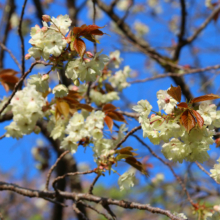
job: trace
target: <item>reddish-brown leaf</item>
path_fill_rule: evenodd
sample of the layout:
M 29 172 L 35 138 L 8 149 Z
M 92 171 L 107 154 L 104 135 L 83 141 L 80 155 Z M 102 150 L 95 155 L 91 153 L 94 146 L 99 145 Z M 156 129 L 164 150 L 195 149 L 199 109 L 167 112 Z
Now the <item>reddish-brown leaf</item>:
M 105 116 L 104 120 L 110 131 L 112 132 L 113 125 L 113 121 L 110 117 L 106 116 Z
M 117 121 L 125 122 L 126 124 L 126 121 L 123 115 L 122 114 L 115 111 L 111 111 L 113 112 L 108 112 L 107 115 L 113 119 Z
M 62 100 L 57 99 L 56 102 L 58 111 L 67 118 L 69 114 L 70 107 L 69 107 L 68 103 Z
M 79 104 L 77 105 L 78 109 L 84 109 L 90 112 L 94 111 L 93 110 L 93 109 L 90 105 L 86 104 Z
M 110 104 L 106 104 L 102 107 L 102 111 L 106 113 L 109 112 L 114 111 L 118 108 L 113 105 L 114 104 L 108 103 Z
M 200 96 L 193 99 L 192 99 L 190 103 L 195 103 L 203 101 L 212 100 L 220 98 L 220 96 L 213 94 L 208 94 L 206 95 Z
M 145 175 L 149 176 L 148 175 L 148 174 L 144 167 L 140 162 L 136 160 L 137 159 L 133 157 L 129 157 L 125 159 L 125 162 L 129 164 L 138 170 Z
M 83 57 L 86 50 L 86 46 L 84 41 L 82 39 L 78 38 L 77 37 L 74 41 L 74 48 L 77 52 L 78 54 L 79 52 L 80 57 Z
M 12 69 L 4 69 L 0 71 L 0 78 L 1 76 L 2 75 L 14 75 L 18 74 L 18 72 Z
M 187 109 L 187 110 L 183 112 L 180 119 L 180 123 L 184 126 L 188 133 L 189 132 L 190 132 L 191 129 L 195 127 L 196 123 L 196 122 L 193 116 L 190 111 L 190 110 Z
M 19 78 L 13 75 L 2 74 L 1 73 L 0 78 L 1 83 L 6 91 L 7 93 L 9 90 L 13 90 L 16 84 L 19 80 Z
M 187 103 L 183 102 L 180 103 L 176 105 L 178 106 L 176 107 L 181 108 L 189 108 Z
M 135 150 L 131 147 L 125 147 L 123 148 L 115 151 L 115 153 L 116 153 L 128 155 L 137 156 L 138 154 L 131 151 Z
M 181 87 L 180 86 L 176 87 L 173 87 L 171 84 L 171 88 L 167 91 L 168 94 L 178 102 L 182 101 L 181 100 Z
M 196 111 L 195 110 L 191 110 L 191 112 L 196 119 L 197 122 L 200 128 L 202 128 L 204 124 L 204 120 L 200 114 Z

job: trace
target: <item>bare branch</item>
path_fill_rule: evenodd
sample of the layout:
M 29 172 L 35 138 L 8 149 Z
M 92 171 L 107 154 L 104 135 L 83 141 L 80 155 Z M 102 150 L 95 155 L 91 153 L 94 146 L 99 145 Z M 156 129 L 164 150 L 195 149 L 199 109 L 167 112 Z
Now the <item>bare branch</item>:
M 100 203 L 104 201 L 105 199 L 105 203 L 109 205 L 113 205 L 121 207 L 127 209 L 133 209 L 146 210 L 152 213 L 155 213 L 164 215 L 168 217 L 173 220 L 183 220 L 183 219 L 172 214 L 170 211 L 159 208 L 153 207 L 147 204 L 143 204 L 121 200 L 117 200 L 108 198 L 100 197 L 89 194 L 80 193 L 72 192 L 65 192 L 59 191 L 59 195 L 66 199 L 69 199 L 75 201 L 83 200 L 92 202 L 96 203 Z M 56 196 L 56 192 L 35 190 L 18 186 L 18 185 L 2 182 L 0 182 L 0 191 L 4 191 L 7 190 L 15 192 L 21 195 L 29 197 L 45 198 L 55 198 Z
M 100 176 L 100 174 L 97 174 L 97 175 L 94 179 L 90 187 L 88 192 L 89 194 L 93 194 L 93 190 L 94 186 L 98 180 Z
M 49 183 L 51 175 L 53 171 L 56 167 L 60 160 L 68 153 L 69 153 L 68 149 L 67 151 L 63 152 L 57 159 L 55 163 L 50 169 L 47 175 L 47 178 L 45 188 L 46 192 L 48 189 Z
M 59 180 L 63 179 L 67 176 L 71 176 L 80 175 L 90 174 L 96 172 L 94 170 L 90 170 L 90 171 L 81 172 L 67 173 L 62 176 L 57 176 L 59 177 L 55 178 L 52 184 L 52 185 L 56 192 L 57 191 L 58 193 L 58 190 L 56 188 L 56 184 Z
M 112 220 L 112 219 L 108 217 L 105 213 L 100 212 L 92 206 L 91 206 L 87 204 L 82 201 L 78 201 L 77 203 L 79 203 L 88 208 L 94 211 L 99 214 L 104 216 L 106 219 L 111 220 Z
M 4 44 L 0 42 L 0 46 L 1 46 L 3 50 L 7 51 L 10 55 L 19 68 L 21 72 L 22 70 L 22 68 L 19 63 L 15 56 L 13 54 Z
M 173 73 L 159 74 L 153 77 L 149 77 L 144 79 L 135 80 L 128 83 L 134 84 L 132 83 L 140 83 L 154 80 L 163 78 L 168 77 L 181 77 L 187 75 L 195 74 L 196 73 L 203 72 L 211 70 L 216 70 L 220 68 L 220 65 L 213 65 L 215 66 L 210 66 L 203 68 L 199 68 L 195 69 L 185 70 L 187 72 L 183 73 Z M 211 71 L 210 73 L 212 73 Z
M 114 149 L 115 150 L 121 146 L 121 144 L 122 144 L 126 141 L 129 136 L 134 135 L 132 134 L 136 132 L 136 131 L 141 129 L 141 125 L 139 126 L 134 128 L 129 132 L 128 132 L 124 138 L 118 143 Z
M 75 203 L 73 203 L 72 207 L 74 211 L 77 215 L 77 216 L 81 216 L 81 219 L 85 220 L 89 220 L 77 207 Z
M 185 43 L 188 44 L 193 42 L 198 36 L 207 26 L 214 18 L 219 12 L 220 14 L 220 7 L 217 7 L 210 15 L 200 26 L 189 38 L 187 38 Z
M 133 134 L 134 137 L 144 146 L 148 149 L 151 154 L 159 160 L 165 165 L 169 168 L 172 173 L 177 180 L 179 184 L 180 184 L 187 196 L 188 200 L 191 204 L 193 207 L 195 204 L 192 199 L 189 193 L 186 188 L 185 184 L 184 183 L 178 175 L 177 175 L 172 167 L 169 163 L 164 160 L 153 151 L 149 146 L 136 135 Z
M 21 42 L 22 58 L 22 75 L 26 74 L 25 73 L 25 54 L 24 43 L 24 39 L 22 33 L 22 23 L 25 9 L 27 1 L 28 0 L 24 0 L 23 7 L 22 5 L 22 10 L 19 22 L 18 31 L 18 32 Z

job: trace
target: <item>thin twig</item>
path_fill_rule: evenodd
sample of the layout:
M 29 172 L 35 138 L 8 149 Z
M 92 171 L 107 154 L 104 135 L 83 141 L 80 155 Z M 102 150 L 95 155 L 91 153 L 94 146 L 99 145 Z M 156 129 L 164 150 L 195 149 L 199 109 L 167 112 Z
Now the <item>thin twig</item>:
M 131 0 L 131 2 L 124 15 L 117 23 L 118 26 L 120 26 L 120 24 L 124 23 L 125 19 L 128 17 L 130 10 L 132 7 L 134 3 L 134 0 Z
M 185 40 L 184 39 L 185 32 L 186 26 L 186 7 L 185 0 L 180 0 L 181 12 L 181 18 L 180 31 L 178 37 L 178 43 L 174 53 L 173 60 L 177 60 L 179 57 L 181 49 L 184 45 Z
M 85 220 L 89 220 L 77 207 L 75 203 L 73 203 L 72 207 L 75 213 L 79 216 L 81 216 L 81 219 Z
M 27 72 L 25 72 L 25 73 L 16 84 L 12 93 L 8 99 L 8 100 L 3 106 L 0 111 L 0 116 L 2 113 L 7 107 L 10 103 L 12 99 L 22 83 L 26 77 L 32 70 L 34 66 L 38 64 L 42 64 L 46 66 L 48 65 L 52 65 L 53 64 L 49 64 L 42 61 L 35 61 L 35 62 L 31 64 L 31 66 Z
M 96 171 L 92 170 L 88 170 L 90 171 L 78 172 L 67 173 L 62 176 L 57 176 L 59 177 L 55 178 L 52 184 L 52 185 L 55 190 L 55 191 L 59 192 L 58 191 L 56 187 L 56 183 L 60 180 L 63 179 L 68 176 L 82 175 L 94 173 Z
M 7 51 L 9 53 L 11 57 L 17 65 L 19 68 L 21 72 L 22 70 L 22 68 L 18 61 L 11 51 L 11 50 L 8 49 L 4 44 L 0 42 L 0 46 L 1 46 L 3 50 Z
M 141 129 L 141 125 L 139 126 L 138 126 L 134 128 L 129 132 L 128 132 L 124 138 L 118 143 L 114 149 L 115 150 L 121 146 L 121 144 L 125 142 L 129 136 L 134 135 L 132 134 L 136 132 L 136 131 Z
M 93 4 L 93 25 L 95 25 L 96 21 L 96 0 L 92 0 Z M 94 47 L 94 56 L 96 54 L 97 50 L 97 43 L 95 42 L 93 43 Z
M 197 162 L 195 162 L 198 167 L 211 178 L 218 184 L 220 184 L 220 183 L 216 181 L 213 177 L 211 177 L 209 172 L 206 170 L 205 169 L 201 164 L 196 161 Z
M 6 134 L 5 134 L 1 136 L 0 135 L 0 140 L 4 138 L 5 136 L 6 138 Z
M 187 70 L 186 69 L 184 73 L 173 73 L 159 74 L 153 77 L 149 77 L 144 79 L 135 80 L 128 83 L 134 84 L 132 83 L 140 83 L 154 80 L 163 78 L 168 77 L 181 77 L 187 75 L 193 74 L 201 72 L 203 72 L 211 70 L 216 70 L 220 68 L 220 65 L 213 65 L 215 66 L 210 66 L 203 68 L 199 68 Z
M 175 172 L 173 168 L 169 163 L 164 160 L 153 151 L 149 146 L 136 135 L 133 134 L 132 136 L 133 136 L 144 146 L 148 149 L 150 153 L 164 164 L 168 167 L 181 186 L 185 192 L 187 196 L 188 201 L 190 202 L 192 206 L 195 206 L 195 204 L 192 199 L 185 185 L 181 179 Z
M 93 190 L 94 186 L 98 180 L 101 175 L 99 174 L 97 174 L 97 175 L 94 179 L 91 185 L 90 186 L 88 193 L 91 194 L 93 194 Z
M 27 1 L 28 0 L 24 0 L 23 7 L 22 5 L 22 10 L 19 22 L 18 31 L 18 32 L 21 42 L 22 58 L 22 69 L 21 71 L 23 76 L 25 73 L 25 52 L 24 43 L 24 39 L 22 33 L 22 23 L 24 14 L 25 8 Z
M 47 175 L 46 183 L 45 186 L 45 190 L 48 191 L 49 183 L 51 175 L 53 171 L 56 167 L 60 160 L 68 153 L 69 153 L 69 150 L 68 150 L 64 152 L 57 158 L 57 159 L 55 163 L 50 169 Z
M 200 26 L 190 37 L 186 39 L 185 43 L 188 44 L 193 42 L 198 36 L 207 26 L 214 18 L 219 12 L 220 14 L 220 7 L 217 7 L 210 15 Z
M 99 211 L 92 206 L 89 206 L 91 205 L 84 203 L 86 202 L 80 201 L 76 202 L 79 203 L 92 210 L 99 214 L 104 216 L 106 219 L 111 220 L 111 218 L 109 218 L 106 214 Z

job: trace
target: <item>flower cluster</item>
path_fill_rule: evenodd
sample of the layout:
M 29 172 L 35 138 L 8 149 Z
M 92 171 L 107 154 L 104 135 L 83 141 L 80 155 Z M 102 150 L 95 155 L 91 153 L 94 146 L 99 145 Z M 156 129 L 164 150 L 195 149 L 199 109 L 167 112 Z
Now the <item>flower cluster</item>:
M 31 37 L 32 37 L 29 42 L 32 46 L 28 51 L 30 56 L 34 57 L 35 59 L 39 59 L 42 57 L 46 60 L 48 60 L 51 55 L 57 57 L 62 53 L 64 49 L 67 45 L 67 42 L 65 38 L 65 34 L 69 31 L 69 28 L 72 22 L 71 21 L 68 15 L 64 15 L 64 16 L 61 15 L 56 18 L 53 17 L 50 21 L 51 21 L 51 25 L 49 27 L 48 25 L 44 20 L 43 25 L 45 25 L 41 28 L 37 25 L 34 26 L 36 27 L 31 28 Z
M 215 164 L 213 168 L 213 169 L 210 170 L 211 173 L 210 176 L 215 179 L 219 184 L 220 182 L 220 158 L 217 160 L 218 164 Z
M 102 111 L 98 111 L 94 112 L 94 111 L 85 119 L 83 115 L 77 112 L 71 117 L 67 126 L 65 130 L 65 134 L 67 134 L 67 135 L 63 140 L 61 143 L 61 148 L 67 149 L 74 153 L 76 152 L 78 145 L 77 141 L 78 142 L 84 138 L 91 138 L 91 136 L 94 140 L 98 140 L 102 138 L 103 136 L 102 130 L 104 126 L 104 119 L 105 115 Z
M 117 71 L 114 75 L 109 78 L 109 81 L 114 88 L 117 88 L 118 91 L 122 91 L 125 88 L 130 86 L 130 85 L 127 81 L 128 76 L 129 78 L 129 72 L 130 74 L 131 70 L 129 66 L 125 66 L 123 70 L 121 70 Z
M 36 92 L 36 87 L 33 85 L 28 84 L 23 90 L 17 92 L 13 98 L 11 102 L 13 117 L 13 122 L 9 125 L 4 128 L 8 131 L 6 133 L 6 137 L 11 137 L 19 139 L 20 138 L 24 136 L 22 135 L 29 134 L 34 131 L 39 132 L 36 128 L 36 126 L 37 120 L 43 117 L 42 107 L 43 107 L 45 103 L 45 99 L 43 98 L 42 94 L 37 91 Z
M 80 60 L 82 59 L 76 59 L 72 61 L 68 62 L 67 66 L 66 67 L 65 75 L 69 78 L 73 80 L 77 79 L 78 78 L 82 81 L 90 82 L 91 81 L 95 81 L 97 77 L 97 76 L 101 76 L 103 70 L 105 65 L 109 62 L 109 57 L 106 55 L 100 55 L 102 51 L 98 52 L 100 53 L 96 53 L 94 57 L 92 57 L 92 59 L 87 58 L 82 61 Z
M 219 119 L 220 121 L 220 111 L 216 111 L 216 106 L 213 104 L 209 105 L 208 103 L 204 102 L 200 104 L 198 110 L 193 110 L 193 107 L 188 107 L 187 103 L 181 103 L 177 106 L 177 101 L 166 91 L 161 90 L 157 93 L 159 112 L 155 114 L 149 115 L 151 111 L 152 107 L 147 100 L 142 100 L 138 102 L 138 105 L 133 107 L 134 110 L 139 113 L 139 122 L 141 123 L 144 138 L 148 137 L 151 142 L 156 145 L 163 143 L 162 148 L 162 152 L 166 158 L 173 161 L 182 163 L 184 160 L 192 162 L 196 161 L 203 162 L 209 159 L 208 151 L 210 145 L 214 143 L 213 138 L 215 127 L 220 127 Z M 167 114 L 161 114 L 162 109 Z M 189 129 L 187 128 L 192 125 L 194 126 Z

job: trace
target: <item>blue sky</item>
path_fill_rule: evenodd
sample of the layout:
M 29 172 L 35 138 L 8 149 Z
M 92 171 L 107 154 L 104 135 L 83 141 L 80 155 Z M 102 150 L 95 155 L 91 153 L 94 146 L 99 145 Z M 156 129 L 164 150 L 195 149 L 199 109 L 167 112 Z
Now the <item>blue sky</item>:
M 31 134 L 18 141 L 10 138 L 5 138 L 1 140 L 0 169 L 5 172 L 13 172 L 13 177 L 20 178 L 25 175 L 30 179 L 35 178 L 39 175 L 39 171 L 34 168 L 36 163 L 31 154 L 32 147 L 36 145 L 36 140 L 40 138 L 47 144 L 48 144 L 42 135 Z M 154 81 L 150 81 L 145 83 L 135 84 L 123 91 L 123 96 L 130 101 L 132 106 L 142 99 L 146 99 L 151 103 L 155 110 L 158 110 L 156 96 L 156 92 L 161 89 L 165 90 L 169 88 L 171 84 L 175 85 L 170 78 L 165 78 Z M 143 14 L 139 14 L 136 18 L 150 26 L 150 33 L 146 36 L 146 40 L 156 48 L 163 46 L 167 47 L 171 46 L 171 41 L 176 39 L 176 36 L 168 30 L 166 26 L 158 19 L 152 19 Z M 200 68 L 209 65 L 219 64 L 219 54 L 213 54 L 203 52 L 211 45 L 219 45 L 218 35 L 212 33 L 218 32 L 218 24 L 213 22 L 208 27 L 195 44 L 194 47 L 202 48 L 199 56 Z M 144 78 L 150 75 L 150 71 L 146 66 L 146 56 L 138 52 L 132 53 L 122 51 L 121 55 L 124 60 L 121 67 L 128 65 L 134 70 L 138 72 L 138 78 Z M 98 51 L 103 49 L 103 54 L 107 54 L 116 49 L 120 49 L 117 36 L 109 31 L 109 19 L 105 15 L 101 20 L 97 20 L 97 25 L 101 26 L 108 25 L 102 30 L 111 36 L 105 35 L 100 39 L 101 44 L 98 45 Z M 7 43 L 8 48 L 12 50 L 19 61 L 21 56 L 20 45 L 20 40 L 13 29 L 9 36 Z M 84 154 L 84 148 L 80 147 L 74 156 L 78 162 L 87 162 L 92 168 L 96 167 L 92 157 L 92 151 L 88 148 Z M 202 95 L 202 92 L 198 92 L 200 88 L 198 81 L 200 77 L 188 76 L 184 78 L 190 87 L 191 91 L 195 96 Z M 67 14 L 66 8 L 53 3 L 46 13 L 55 17 L 61 14 Z M 191 52 L 188 48 L 184 48 L 179 63 L 182 65 L 188 64 L 194 66 Z M 140 155 L 149 155 L 147 150 L 139 145 L 131 136 L 123 146 L 131 146 L 135 148 Z M 27 6 L 26 13 L 24 17 L 33 19 L 32 27 L 36 24 L 41 25 L 34 15 L 31 6 L 32 2 L 30 1 Z M 161 164 L 151 157 L 149 161 L 155 165 L 151 172 L 150 178 L 154 177 L 156 173 L 161 172 Z M 100 182 L 109 186 L 116 182 L 117 174 L 114 174 L 110 177 L 101 178 Z M 18 70 L 16 65 L 6 52 L 4 62 L 6 68 L 11 68 Z M 80 19 L 81 23 L 91 24 L 92 22 L 88 17 L 87 8 L 84 8 L 80 15 Z M 179 13 L 179 10 L 173 10 L 172 13 L 166 13 L 163 18 L 165 23 L 174 15 Z M 162 171 L 166 176 L 166 180 L 171 180 L 173 177 L 165 166 Z M 218 90 L 219 78 L 217 77 L 214 82 L 212 88 L 214 94 Z M 25 38 L 25 54 L 30 47 L 28 40 L 31 38 L 28 34 Z M 4 127 L 10 123 L 5 121 L 0 127 L 0 135 L 5 133 Z M 153 69 L 158 73 L 163 73 L 163 69 L 155 64 Z M 21 1 L 16 1 L 18 15 L 21 11 Z M 117 168 L 121 174 L 129 167 L 122 164 L 122 168 Z M 192 18 L 195 8 L 189 7 L 189 18 Z M 139 124 L 128 121 L 129 130 Z M 158 152 L 160 151 L 160 146 L 152 146 L 148 140 L 145 141 Z M 0 98 L 7 95 L 1 85 L 0 89 L 1 93 Z M 35 68 L 32 73 L 40 72 L 44 73 L 46 69 L 39 69 Z M 171 10 L 167 3 L 161 3 L 165 10 Z M 124 111 L 121 101 L 114 101 L 115 106 L 121 106 Z M 184 170 L 185 166 L 177 163 L 178 170 Z M 33 60 L 26 61 L 26 71 L 29 67 Z M 55 160 L 55 156 L 52 150 L 51 165 Z M 197 27 L 204 19 L 197 19 L 196 23 Z M 133 20 L 132 16 L 126 20 L 130 25 Z M 86 41 L 88 48 L 92 48 L 92 44 Z M 210 153 L 216 151 L 213 145 Z M 164 49 L 159 49 L 160 52 L 167 53 Z M 139 131 L 137 134 L 141 137 L 143 132 Z M 204 6 L 203 10 L 207 13 L 209 12 Z M 209 36 L 208 40 L 202 36 Z M 190 28 L 190 19 L 187 24 Z M 142 178 L 142 184 L 146 181 Z M 123 12 L 117 11 L 118 15 Z M 189 34 L 193 32 L 189 29 Z M 139 3 L 146 1 L 137 1 Z M 193 84 L 192 80 L 196 80 Z M 1 17 L 2 11 L 0 12 Z

